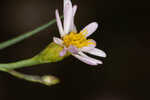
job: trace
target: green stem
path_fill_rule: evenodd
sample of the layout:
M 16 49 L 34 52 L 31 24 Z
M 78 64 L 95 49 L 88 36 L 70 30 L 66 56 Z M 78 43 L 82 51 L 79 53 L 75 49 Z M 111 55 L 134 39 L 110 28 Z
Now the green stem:
M 42 62 L 40 62 L 38 57 L 40 56 L 36 56 L 34 57 L 29 59 L 16 62 L 4 64 L 0 64 L 0 71 L 3 71 L 8 73 L 11 74 L 11 75 L 21 79 L 23 79 L 27 81 L 38 83 L 39 83 L 49 86 L 54 85 L 58 83 L 59 83 L 59 79 L 53 76 L 49 75 L 40 76 L 34 75 L 29 75 L 18 72 L 17 73 L 14 69 L 26 67 L 31 67 L 29 66 L 35 65 L 42 64 Z
M 0 71 L 11 70 L 20 68 L 29 67 L 35 65 L 54 62 L 60 61 L 69 56 L 71 54 L 67 52 L 66 55 L 62 56 L 60 56 L 60 52 L 63 50 L 63 46 L 62 48 L 61 46 L 56 44 L 56 43 L 53 42 L 51 43 L 41 52 L 40 53 L 33 57 L 28 59 L 15 62 L 5 63 L 0 63 Z
M 5 69 L 8 70 L 17 69 L 18 68 L 29 67 L 33 65 L 37 65 L 42 63 L 37 59 L 36 55 L 35 57 L 28 59 L 16 62 L 9 63 L 5 64 L 0 64 L 0 69 L 1 71 L 5 71 Z
M 27 81 L 38 83 L 39 83 L 49 86 L 54 85 L 58 83 L 59 83 L 59 79 L 53 76 L 49 75 L 40 76 L 34 75 L 29 75 L 18 72 L 17 73 L 14 69 L 26 67 L 31 67 L 29 66 L 35 65 L 42 64 L 42 62 L 40 62 L 38 56 L 35 56 L 35 57 L 28 59 L 16 62 L 4 64 L 0 64 L 0 71 L 3 71 L 8 73 L 11 74 L 11 75 L 21 79 L 23 79 Z
M 59 79 L 51 75 L 38 76 L 36 75 L 29 75 L 25 74 L 12 70 L 8 70 L 7 72 L 13 76 L 17 77 L 18 78 L 23 79 L 27 81 L 38 83 L 39 83 L 49 86 L 54 85 L 58 83 L 59 83 Z
M 17 43 L 25 39 L 30 37 L 35 34 L 47 28 L 52 25 L 56 22 L 56 19 L 55 19 L 51 21 L 46 24 L 43 25 L 29 32 L 25 33 L 22 35 L 16 37 L 12 39 L 5 41 L 1 43 L 0 44 L 0 50 L 12 45 Z M 63 18 L 63 16 L 60 17 Z

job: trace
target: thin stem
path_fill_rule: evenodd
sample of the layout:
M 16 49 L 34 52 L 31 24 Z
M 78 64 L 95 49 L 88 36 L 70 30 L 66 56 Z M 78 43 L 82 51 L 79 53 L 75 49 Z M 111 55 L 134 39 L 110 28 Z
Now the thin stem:
M 0 64 L 0 70 L 2 71 L 16 69 L 18 68 L 29 67 L 33 65 L 37 65 L 42 63 L 41 62 L 40 63 L 36 57 L 34 57 L 32 58 L 20 61 L 10 63 L 4 64 Z
M 56 77 L 49 75 L 40 76 L 34 75 L 29 75 L 25 74 L 12 70 L 8 70 L 7 72 L 13 76 L 17 77 L 18 78 L 23 79 L 27 81 L 38 83 L 39 83 L 49 86 L 59 83 L 59 79 L 56 78 Z
M 27 81 L 39 83 L 49 86 L 59 83 L 59 79 L 56 78 L 56 77 L 49 75 L 41 76 L 33 75 L 29 75 L 18 72 L 12 69 L 27 67 L 29 66 L 41 64 L 41 63 L 37 58 L 36 56 L 30 59 L 20 61 L 11 63 L 4 64 L 0 64 L 0 71 L 2 71 L 7 72 L 13 76 L 17 77 L 21 79 L 27 80 Z M 55 19 L 51 21 L 46 24 L 43 25 L 33 30 L 22 35 L 16 37 L 7 41 L 0 43 L 0 50 L 12 45 L 17 43 L 25 39 L 30 37 L 35 34 L 45 29 L 50 26 L 56 22 L 56 19 Z M 64 16 L 60 17 L 63 18 L 63 17 Z
M 21 35 L 11 39 L 3 42 L 1 43 L 0 44 L 0 50 L 12 45 L 17 43 L 21 41 L 34 35 L 35 34 L 36 34 L 41 31 L 47 28 L 52 25 L 56 22 L 56 19 L 55 19 L 51 21 L 46 24 L 43 25 L 29 32 L 25 33 Z M 60 17 L 63 18 L 63 16 Z
M 34 65 L 42 64 L 38 59 L 38 58 L 36 55 L 35 57 L 28 59 L 16 62 L 4 64 L 0 64 L 0 71 L 3 71 L 8 73 L 11 74 L 11 75 L 16 77 L 22 79 L 32 82 L 39 83 L 49 86 L 54 85 L 58 83 L 59 83 L 59 79 L 51 75 L 38 76 L 36 75 L 29 75 L 18 72 L 13 69 L 15 69 L 19 68 L 28 67 Z

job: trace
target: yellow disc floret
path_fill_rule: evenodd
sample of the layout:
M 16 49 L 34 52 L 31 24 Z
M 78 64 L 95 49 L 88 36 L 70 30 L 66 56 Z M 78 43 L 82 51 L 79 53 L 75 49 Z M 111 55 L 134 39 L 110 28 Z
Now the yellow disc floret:
M 91 44 L 95 45 L 95 43 L 90 40 L 92 39 L 88 39 L 84 36 L 88 33 L 87 32 L 85 29 L 84 31 L 83 31 L 79 33 L 71 32 L 63 37 L 62 40 L 63 38 L 64 44 L 67 48 L 68 47 L 71 45 L 76 46 L 74 47 L 81 48 L 87 46 L 89 46 Z M 85 33 L 86 33 L 86 34 L 82 34 Z

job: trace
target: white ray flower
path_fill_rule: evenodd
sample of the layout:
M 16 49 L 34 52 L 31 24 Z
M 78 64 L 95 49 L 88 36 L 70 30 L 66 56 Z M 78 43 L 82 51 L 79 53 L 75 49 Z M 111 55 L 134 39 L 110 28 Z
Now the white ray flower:
M 98 23 L 97 22 L 93 22 L 88 25 L 82 30 L 78 33 L 76 27 L 74 23 L 74 17 L 76 13 L 77 7 L 76 5 L 72 6 L 72 4 L 70 0 L 64 0 L 64 21 L 62 25 L 62 23 L 59 14 L 58 10 L 56 10 L 56 17 L 58 29 L 60 34 L 61 38 L 54 37 L 53 40 L 55 43 L 63 47 L 64 48 L 61 53 L 60 51 L 60 56 L 64 56 L 67 52 L 69 52 L 75 57 L 81 61 L 90 65 L 95 65 L 102 64 L 102 61 L 92 58 L 86 55 L 85 53 L 88 53 L 97 56 L 102 57 L 106 57 L 106 53 L 103 51 L 97 48 L 95 48 L 96 46 L 96 42 L 92 39 L 87 39 L 87 37 L 94 33 L 98 27 Z

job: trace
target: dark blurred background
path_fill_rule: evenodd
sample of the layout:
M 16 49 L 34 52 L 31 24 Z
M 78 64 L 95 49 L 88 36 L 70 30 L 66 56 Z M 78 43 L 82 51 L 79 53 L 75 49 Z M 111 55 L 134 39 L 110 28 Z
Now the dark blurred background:
M 83 63 L 72 57 L 70 57 L 58 63 L 53 63 L 49 64 L 39 65 L 35 67 L 20 69 L 18 71 L 28 74 L 42 75 L 47 74 L 51 74 L 56 76 L 61 79 L 61 83 L 55 86 L 49 87 L 34 83 L 32 83 L 13 77 L 6 73 L 0 71 L 0 100 L 149 100 L 150 69 L 149 62 L 149 51 L 150 49 L 148 39 L 149 41 L 150 27 L 149 29 L 150 17 L 149 2 L 134 1 L 126 0 L 72 0 L 74 4 L 78 4 L 78 9 L 75 21 L 79 31 L 90 22 L 97 21 L 100 25 L 99 29 L 90 37 L 96 40 L 98 45 L 97 47 L 107 52 L 108 57 L 105 59 L 102 58 L 104 64 L 95 67 L 87 65 Z M 0 42 L 4 41 L 19 35 L 23 33 L 33 29 L 55 18 L 55 10 L 57 7 L 62 15 L 63 0 L 0 0 Z M 41 32 L 36 35 L 17 44 L 0 51 L 0 63 L 4 63 L 16 61 L 24 59 L 29 58 L 35 55 L 45 48 L 52 40 L 52 36 L 59 36 L 56 24 L 51 27 Z M 105 33 L 104 30 L 104 16 L 105 18 Z

